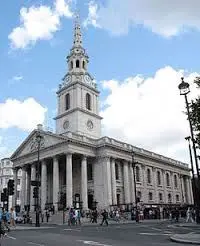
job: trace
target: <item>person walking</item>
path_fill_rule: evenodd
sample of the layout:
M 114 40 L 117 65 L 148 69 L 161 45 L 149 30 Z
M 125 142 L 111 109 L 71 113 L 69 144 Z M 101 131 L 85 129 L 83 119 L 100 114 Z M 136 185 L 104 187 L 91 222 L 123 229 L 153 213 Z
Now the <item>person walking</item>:
M 16 222 L 15 224 L 16 218 L 16 213 L 14 209 L 12 208 L 11 207 L 10 216 L 10 224 L 12 227 L 16 227 Z
M 5 209 L 5 207 L 2 212 L 2 218 L 1 216 L 2 226 L 8 230 L 9 233 L 10 229 L 8 225 L 9 218 L 10 220 L 9 214 Z
M 191 222 L 193 223 L 194 221 L 192 217 L 192 212 L 190 208 L 188 206 L 188 209 L 186 213 L 187 218 L 186 219 L 186 223 Z
M 105 223 L 108 227 L 108 219 L 107 221 L 108 217 L 108 213 L 104 208 L 102 215 L 103 216 L 102 221 L 100 225 L 102 226 L 104 222 L 105 222 Z

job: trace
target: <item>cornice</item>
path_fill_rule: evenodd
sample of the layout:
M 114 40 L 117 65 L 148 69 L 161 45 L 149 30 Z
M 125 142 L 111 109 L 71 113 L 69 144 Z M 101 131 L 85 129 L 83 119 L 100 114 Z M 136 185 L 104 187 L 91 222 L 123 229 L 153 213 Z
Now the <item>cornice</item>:
M 89 111 L 83 109 L 79 107 L 75 107 L 77 108 L 74 108 L 65 112 L 64 113 L 59 115 L 54 118 L 54 120 L 56 120 L 63 117 L 64 116 L 66 116 L 76 111 L 80 111 L 89 115 L 93 117 L 95 117 L 101 120 L 102 119 L 103 119 L 102 117 Z

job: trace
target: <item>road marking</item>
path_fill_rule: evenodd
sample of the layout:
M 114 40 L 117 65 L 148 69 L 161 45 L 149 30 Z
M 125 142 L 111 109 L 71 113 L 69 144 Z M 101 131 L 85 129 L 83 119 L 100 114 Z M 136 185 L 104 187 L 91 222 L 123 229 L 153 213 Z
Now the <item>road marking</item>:
M 80 240 L 76 240 L 83 243 L 84 244 L 95 246 L 113 246 L 111 245 L 105 244 L 99 243 L 101 242 L 90 241 Z
M 163 230 L 157 228 L 151 227 L 152 230 L 161 231 Z
M 16 240 L 16 238 L 11 236 L 5 236 L 8 238 L 14 240 Z
M 172 234 L 169 233 L 140 233 L 138 234 L 143 235 L 156 236 L 168 236 Z
M 29 244 L 39 246 L 45 246 L 45 245 L 32 242 L 26 242 Z
M 64 229 L 64 231 L 76 231 L 80 232 L 82 230 L 78 229 Z

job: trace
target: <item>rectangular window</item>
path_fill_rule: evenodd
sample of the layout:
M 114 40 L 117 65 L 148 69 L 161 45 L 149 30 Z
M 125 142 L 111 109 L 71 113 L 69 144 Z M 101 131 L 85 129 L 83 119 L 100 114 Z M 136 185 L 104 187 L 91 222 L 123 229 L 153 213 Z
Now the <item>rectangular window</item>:
M 17 191 L 17 200 L 21 199 L 20 198 L 20 191 Z
M 17 179 L 17 185 L 20 185 L 20 179 Z
M 92 164 L 88 164 L 87 167 L 87 171 L 88 181 L 92 181 L 93 179 L 93 168 Z

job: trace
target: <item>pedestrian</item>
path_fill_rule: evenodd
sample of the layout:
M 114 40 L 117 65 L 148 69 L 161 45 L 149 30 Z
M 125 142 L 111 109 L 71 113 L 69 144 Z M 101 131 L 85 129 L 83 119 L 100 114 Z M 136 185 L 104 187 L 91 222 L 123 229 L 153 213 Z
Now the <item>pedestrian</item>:
M 16 213 L 14 209 L 12 208 L 11 207 L 10 214 L 10 224 L 12 227 L 16 227 L 16 222 L 15 224 L 16 218 Z
M 5 209 L 5 207 L 2 212 L 2 217 L 1 222 L 2 220 L 2 226 L 8 230 L 9 233 L 10 229 L 8 225 L 9 218 L 9 214 L 8 213 Z
M 104 222 L 105 222 L 105 223 L 108 227 L 108 219 L 107 221 L 108 217 L 108 213 L 104 208 L 102 215 L 103 219 L 102 217 L 102 221 L 100 225 L 102 226 Z
M 192 217 L 192 212 L 188 206 L 188 209 L 186 213 L 187 218 L 186 219 L 186 223 L 191 222 L 193 223 L 194 221 Z
M 7 235 L 2 224 L 2 210 L 0 213 L 0 246 L 2 245 L 2 241 L 3 237 L 7 236 Z
M 50 212 L 49 214 L 49 209 L 47 209 L 46 212 L 46 218 L 47 224 L 49 222 Z

